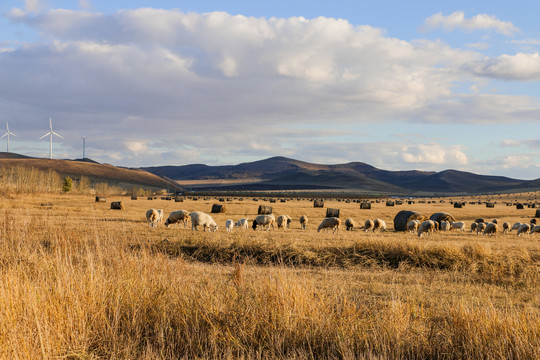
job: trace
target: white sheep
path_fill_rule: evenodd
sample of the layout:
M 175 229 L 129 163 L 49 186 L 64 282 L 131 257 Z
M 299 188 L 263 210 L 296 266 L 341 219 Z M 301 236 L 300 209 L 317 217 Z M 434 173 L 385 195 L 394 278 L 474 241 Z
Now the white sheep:
M 518 222 L 514 223 L 509 231 L 511 232 L 513 230 L 518 230 L 522 224 L 521 222 Z
M 510 229 L 510 224 L 509 222 L 505 222 L 502 224 L 503 232 L 503 233 L 507 233 Z
M 319 232 L 323 229 L 333 229 L 332 233 L 339 232 L 339 227 L 341 223 L 340 219 L 336 217 L 329 217 L 324 219 L 318 227 L 317 232 Z
M 253 230 L 257 230 L 257 227 L 261 226 L 261 230 L 264 226 L 268 226 L 267 230 L 269 231 L 271 226 L 272 230 L 274 230 L 274 224 L 276 221 L 275 217 L 272 213 L 267 215 L 259 215 L 253 220 L 252 227 Z
M 483 232 L 483 235 L 489 234 L 490 236 L 497 233 L 498 228 L 498 224 L 496 223 L 491 222 L 487 224 L 486 227 Z
M 477 223 L 476 229 L 477 235 L 481 233 L 483 233 L 483 232 L 486 228 L 486 223 L 482 222 L 481 223 Z
M 234 223 L 232 219 L 228 219 L 225 223 L 225 227 L 227 232 L 232 232 L 234 225 Z
M 452 222 L 451 225 L 451 229 L 455 229 L 460 231 L 464 231 L 465 229 L 465 223 L 463 222 Z
M 163 217 L 164 213 L 163 209 L 156 209 L 158 213 L 159 217 L 157 222 L 159 223 L 163 221 Z
M 157 210 L 152 208 L 152 209 L 147 210 L 146 214 L 146 218 L 148 222 L 150 227 L 155 227 L 159 219 L 159 215 Z
M 352 218 L 349 218 L 345 220 L 345 224 L 346 228 L 347 231 L 351 231 L 357 226 L 355 222 Z
M 302 215 L 299 220 L 299 221 L 301 225 L 302 230 L 306 230 L 307 225 L 308 221 L 308 217 L 306 215 Z
M 198 226 L 202 226 L 205 232 L 207 227 L 211 233 L 217 231 L 218 227 L 218 226 L 212 218 L 211 216 L 205 213 L 198 211 L 194 211 L 196 212 L 189 213 L 189 215 L 191 219 L 192 227 L 192 231 L 198 231 Z
M 530 233 L 531 234 L 536 233 L 540 233 L 540 225 L 535 225 L 535 226 L 531 228 Z
M 406 226 L 407 231 L 411 232 L 417 232 L 418 229 L 420 225 L 420 221 L 418 220 L 410 220 L 407 224 L 407 228 Z
M 276 224 L 278 228 L 285 228 L 285 227 L 289 228 L 290 222 L 293 220 L 287 215 L 279 215 L 276 220 Z
M 186 229 L 187 225 L 187 222 L 189 218 L 189 214 L 188 211 L 184 210 L 177 210 L 179 211 L 174 211 L 170 213 L 167 219 L 164 224 L 167 228 L 169 225 L 174 224 L 179 222 L 183 222 Z
M 449 231 L 450 229 L 450 224 L 451 226 L 450 222 L 446 221 L 441 221 L 440 224 L 439 229 L 442 231 Z
M 244 218 L 239 220 L 235 223 L 235 227 L 247 229 L 248 227 L 249 218 Z
M 433 232 L 435 229 L 435 222 L 431 220 L 426 220 L 421 223 L 418 229 L 418 236 L 421 237 L 422 237 L 423 233 L 427 233 L 428 234 L 433 233 Z
M 530 224 L 524 223 L 518 228 L 517 233 L 518 238 L 522 233 L 526 233 L 530 231 L 531 229 L 531 228 Z
M 386 224 L 384 220 L 380 219 L 376 219 L 372 222 L 374 223 L 373 230 L 373 231 L 377 230 L 381 231 L 385 231 L 386 229 Z
M 372 220 L 368 219 L 367 219 L 364 224 L 364 231 L 366 232 L 374 229 L 374 222 Z

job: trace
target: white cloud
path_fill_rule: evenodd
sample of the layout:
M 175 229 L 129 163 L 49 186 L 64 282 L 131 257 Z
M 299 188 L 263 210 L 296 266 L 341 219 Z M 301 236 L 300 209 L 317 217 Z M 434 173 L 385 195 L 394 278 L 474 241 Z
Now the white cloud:
M 87 10 L 91 9 L 93 7 L 90 0 L 79 0 L 78 4 L 80 8 Z
M 29 12 L 38 12 L 43 10 L 47 7 L 48 1 L 46 0 L 24 0 L 25 4 L 25 10 Z
M 456 165 L 468 165 L 468 156 L 461 150 L 459 146 L 453 146 L 449 148 L 446 148 L 438 144 L 418 144 L 420 145 L 408 146 L 403 146 L 401 156 L 403 160 L 408 163 L 425 164 L 438 164 L 436 165 L 444 164 L 449 166 Z
M 473 73 L 479 76 L 483 76 L 497 78 L 507 80 L 512 80 L 529 81 L 540 80 L 540 57 L 539 53 L 519 53 L 515 55 L 509 55 L 505 54 L 495 58 L 489 58 L 468 65 Z
M 442 13 L 438 13 L 426 18 L 422 28 L 426 30 L 441 28 L 448 31 L 452 31 L 456 29 L 461 29 L 466 31 L 483 30 L 493 30 L 505 35 L 512 35 L 520 31 L 519 29 L 510 22 L 501 21 L 492 15 L 484 14 L 480 14 L 467 19 L 465 16 L 463 11 L 456 11 L 448 15 L 443 15 Z

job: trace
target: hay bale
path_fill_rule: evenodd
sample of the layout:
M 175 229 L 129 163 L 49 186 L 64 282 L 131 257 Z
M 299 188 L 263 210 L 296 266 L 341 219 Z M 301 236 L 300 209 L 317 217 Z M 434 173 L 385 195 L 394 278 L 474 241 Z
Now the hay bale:
M 273 199 L 273 198 L 268 201 L 271 203 L 276 203 L 276 199 Z
M 399 205 L 403 205 L 403 201 L 399 200 L 398 200 L 394 202 L 396 203 L 394 204 Z
M 387 202 L 386 200 L 386 205 L 387 207 L 391 207 L 395 206 L 395 202 L 393 201 L 388 200 Z
M 516 206 L 516 209 L 524 209 L 524 205 L 520 203 L 519 202 Z
M 316 208 L 320 208 L 324 207 L 324 201 L 321 199 L 315 199 L 313 203 L 313 207 Z
M 131 196 L 131 200 L 136 200 L 139 198 L 137 196 L 133 195 Z
M 151 196 L 147 197 L 147 200 L 153 200 L 153 198 L 154 197 Z
M 362 202 L 360 205 L 360 209 L 371 209 L 371 202 Z
M 402 210 L 395 215 L 394 220 L 394 229 L 397 231 L 406 231 L 407 223 L 412 220 L 418 220 L 422 222 L 422 221 L 426 220 L 426 216 L 416 211 Z
M 118 210 L 124 210 L 124 206 L 123 201 L 113 201 L 115 202 L 111 202 L 111 209 Z
M 429 220 L 431 220 L 438 223 L 440 228 L 440 223 L 443 221 L 447 221 L 451 223 L 456 221 L 456 220 L 451 214 L 443 212 L 438 212 L 440 213 L 435 213 L 430 216 Z
M 272 210 L 273 211 L 271 206 L 260 205 L 258 209 L 258 213 L 259 215 L 263 215 L 272 214 Z
M 104 197 L 96 196 L 95 201 L 96 202 L 106 202 L 106 198 Z
M 339 218 L 340 210 L 340 209 L 331 208 L 327 208 L 326 214 L 326 218 L 333 217 Z
M 184 202 L 184 197 L 182 196 L 176 196 L 175 198 L 175 202 Z
M 536 218 L 540 218 L 540 209 L 536 210 L 535 216 Z
M 225 213 L 226 211 L 225 205 L 219 204 L 213 204 L 211 209 L 211 213 Z
M 218 201 L 220 202 L 224 202 L 225 200 L 225 198 L 219 198 Z
M 454 202 L 453 206 L 455 207 L 453 208 L 462 208 L 464 204 L 461 202 Z
M 495 206 L 495 204 L 491 202 L 487 202 L 486 205 L 487 208 L 494 208 Z

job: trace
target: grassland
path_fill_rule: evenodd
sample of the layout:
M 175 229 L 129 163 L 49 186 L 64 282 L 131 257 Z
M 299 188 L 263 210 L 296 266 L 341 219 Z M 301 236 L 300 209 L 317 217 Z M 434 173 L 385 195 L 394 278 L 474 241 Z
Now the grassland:
M 178 226 L 149 228 L 143 215 L 148 208 L 163 208 L 166 214 L 177 209 L 209 211 L 215 199 L 182 202 L 108 197 L 108 203 L 96 203 L 89 195 L 13 194 L 3 192 L 0 198 L 0 357 L 6 359 L 152 359 L 233 358 L 254 359 L 277 358 L 310 359 L 540 359 L 540 235 L 516 237 L 515 233 L 486 237 L 464 232 L 437 233 L 427 238 L 392 231 L 392 218 L 401 209 L 417 210 L 427 215 L 443 210 L 468 223 L 479 217 L 512 222 L 528 222 L 536 210 L 502 206 L 502 201 L 538 199 L 540 194 L 508 195 L 494 198 L 495 208 L 472 204 L 456 210 L 447 202 L 386 207 L 384 203 L 375 204 L 371 210 L 360 210 L 357 203 L 327 201 L 326 206 L 341 209 L 341 219 L 352 217 L 359 223 L 370 217 L 385 219 L 390 230 L 382 233 L 347 232 L 342 229 L 337 235 L 315 231 L 326 210 L 314 208 L 309 200 L 272 204 L 275 214 L 289 214 L 294 220 L 290 229 L 270 231 L 237 230 L 227 234 L 222 228 L 216 233 L 193 232 Z M 255 217 L 258 205 L 267 203 L 248 200 L 226 202 L 227 213 L 213 215 L 220 228 L 228 218 Z M 109 210 L 110 200 L 124 200 L 126 211 Z M 297 220 L 304 213 L 311 219 L 307 231 L 302 231 Z

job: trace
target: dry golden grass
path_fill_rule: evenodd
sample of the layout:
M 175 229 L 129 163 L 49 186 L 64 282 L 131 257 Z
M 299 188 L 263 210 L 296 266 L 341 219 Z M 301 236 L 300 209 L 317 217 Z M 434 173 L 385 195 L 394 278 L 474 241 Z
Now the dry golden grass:
M 373 210 L 359 210 L 359 204 L 327 201 L 325 206 L 341 208 L 341 218 L 353 217 L 358 224 L 369 218 L 384 218 L 390 230 L 379 234 L 340 230 L 337 235 L 315 231 L 326 209 L 314 209 L 308 200 L 272 204 L 275 215 L 288 214 L 294 219 L 291 229 L 271 231 L 237 230 L 227 234 L 223 229 L 226 219 L 254 218 L 260 202 L 248 200 L 226 203 L 228 213 L 212 215 L 221 228 L 217 233 L 193 232 L 180 226 L 149 228 L 144 217 L 147 208 L 164 208 L 165 214 L 178 209 L 209 211 L 215 199 L 178 203 L 162 200 L 131 200 L 126 197 L 108 198 L 108 203 L 95 203 L 93 197 L 77 195 L 31 194 L 11 194 L 0 198 L 0 350 L 1 359 L 65 358 L 70 359 L 284 358 L 445 359 L 540 359 L 540 257 L 539 234 L 517 238 L 515 233 L 486 237 L 464 232 L 438 233 L 426 238 L 392 231 L 394 214 L 403 209 L 417 210 L 427 215 L 443 210 L 468 223 L 481 216 L 490 220 L 528 222 L 536 209 L 519 210 L 498 203 L 494 209 L 477 204 L 454 210 L 449 203 L 421 204 L 386 207 L 384 203 L 374 204 Z M 109 210 L 110 201 L 124 200 L 126 211 Z M 301 231 L 298 219 L 304 213 L 310 220 L 307 231 Z M 525 199 L 539 194 L 525 194 Z

